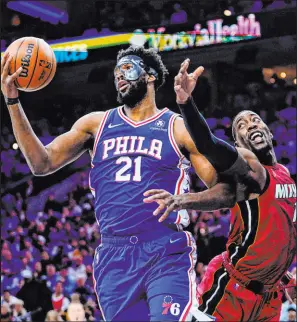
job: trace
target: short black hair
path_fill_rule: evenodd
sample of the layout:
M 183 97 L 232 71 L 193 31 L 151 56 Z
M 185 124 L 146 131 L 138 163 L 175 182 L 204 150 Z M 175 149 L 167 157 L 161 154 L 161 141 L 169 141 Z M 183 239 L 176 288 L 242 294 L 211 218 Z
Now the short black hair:
M 143 48 L 145 47 L 135 46 L 131 46 L 126 49 L 118 51 L 117 60 L 118 61 L 122 58 L 128 55 L 134 55 L 138 56 L 143 59 L 145 65 L 146 65 L 155 69 L 158 75 L 158 77 L 155 83 L 155 88 L 158 89 L 165 83 L 166 77 L 168 75 L 168 71 L 164 64 L 163 63 L 161 57 L 156 50 L 152 48 L 148 49 Z

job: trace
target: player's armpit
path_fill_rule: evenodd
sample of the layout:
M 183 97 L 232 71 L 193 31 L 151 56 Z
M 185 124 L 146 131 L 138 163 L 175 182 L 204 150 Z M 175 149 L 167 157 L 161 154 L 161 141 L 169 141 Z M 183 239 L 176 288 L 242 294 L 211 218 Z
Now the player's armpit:
M 36 175 L 47 175 L 52 173 L 64 166 L 75 160 L 86 151 L 89 149 L 92 149 L 92 145 L 93 139 L 104 114 L 103 112 L 97 112 L 95 113 L 91 113 L 86 115 L 81 118 L 72 126 L 71 130 L 61 135 L 56 138 L 49 144 L 45 148 L 47 152 L 48 158 L 47 163 L 39 171 L 34 173 Z
M 200 153 L 198 151 L 192 139 L 185 126 L 184 122 L 182 118 L 176 118 L 174 125 L 174 133 L 175 139 L 180 148 L 180 149 L 184 149 L 189 153 L 189 157 L 192 164 L 194 168 L 196 173 L 199 177 L 204 183 L 208 188 L 216 184 L 218 179 L 217 172 L 208 160 Z
M 243 148 L 238 148 L 239 155 L 236 161 L 231 168 L 224 172 L 220 173 L 220 180 L 227 181 L 231 178 L 233 180 L 237 183 L 237 200 L 239 195 L 241 195 L 240 199 L 247 199 L 254 198 L 262 193 L 266 186 L 267 180 L 267 174 L 265 169 L 258 159 L 255 154 L 248 150 Z

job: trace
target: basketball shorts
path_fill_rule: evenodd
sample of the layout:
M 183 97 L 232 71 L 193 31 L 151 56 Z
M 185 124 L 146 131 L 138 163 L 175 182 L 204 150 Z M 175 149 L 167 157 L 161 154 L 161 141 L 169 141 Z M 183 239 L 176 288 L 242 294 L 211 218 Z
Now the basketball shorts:
M 96 250 L 93 264 L 95 288 L 100 308 L 104 317 L 105 321 L 191 321 L 193 314 L 199 314 L 196 296 L 195 266 L 196 258 L 196 248 L 195 241 L 189 232 L 173 232 L 172 234 L 153 240 L 151 236 L 112 237 L 102 236 L 102 243 Z M 200 319 L 204 321 L 210 320 L 205 314 L 206 319 Z
M 214 258 L 209 264 L 201 282 L 197 288 L 198 293 L 199 309 L 204 313 L 206 313 L 215 317 L 217 321 L 257 321 L 262 322 L 275 321 L 279 321 L 280 314 L 282 305 L 280 292 L 270 292 L 262 295 L 256 294 L 249 290 L 237 284 L 236 280 L 229 276 L 223 265 L 223 260 L 221 255 Z

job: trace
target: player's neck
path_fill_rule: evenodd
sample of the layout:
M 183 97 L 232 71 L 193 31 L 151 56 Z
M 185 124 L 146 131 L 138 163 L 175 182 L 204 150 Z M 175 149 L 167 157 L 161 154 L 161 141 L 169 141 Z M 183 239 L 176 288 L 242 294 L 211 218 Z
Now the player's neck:
M 155 99 L 155 95 L 153 94 L 150 95 L 149 92 L 143 99 L 143 100 L 138 103 L 132 108 L 125 105 L 124 106 L 124 111 L 127 117 L 136 122 L 142 121 L 147 119 L 152 116 L 158 113 L 158 109 L 156 105 Z
M 263 165 L 272 166 L 273 166 L 278 163 L 277 162 L 277 161 L 275 153 L 273 149 L 270 149 L 270 150 L 263 152 L 259 152 L 257 156 L 260 161 Z

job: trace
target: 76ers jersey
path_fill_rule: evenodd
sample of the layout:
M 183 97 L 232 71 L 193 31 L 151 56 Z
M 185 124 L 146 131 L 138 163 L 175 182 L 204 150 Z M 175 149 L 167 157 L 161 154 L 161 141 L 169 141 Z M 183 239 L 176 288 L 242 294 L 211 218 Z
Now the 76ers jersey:
M 272 166 L 265 166 L 269 182 L 264 193 L 255 199 L 240 202 L 231 210 L 231 231 L 227 246 L 229 257 L 236 269 L 252 280 L 258 280 L 268 285 L 276 283 L 284 274 L 291 264 L 296 252 L 296 186 L 294 182 L 291 178 L 288 170 L 280 164 Z
M 152 213 L 159 206 L 155 203 L 145 204 L 143 193 L 150 189 L 164 189 L 173 194 L 179 194 L 189 191 L 188 169 L 190 165 L 188 160 L 181 154 L 173 135 L 173 127 L 174 121 L 178 115 L 165 108 L 155 115 L 141 122 L 134 122 L 125 115 L 122 106 L 106 112 L 97 132 L 94 145 L 90 176 L 90 187 L 95 199 L 95 212 L 97 221 L 100 227 L 101 234 L 123 236 L 136 235 L 146 232 L 159 235 L 163 235 L 171 229 L 179 230 L 189 224 L 189 217 L 187 211 L 172 212 L 163 223 L 159 223 L 156 217 Z

